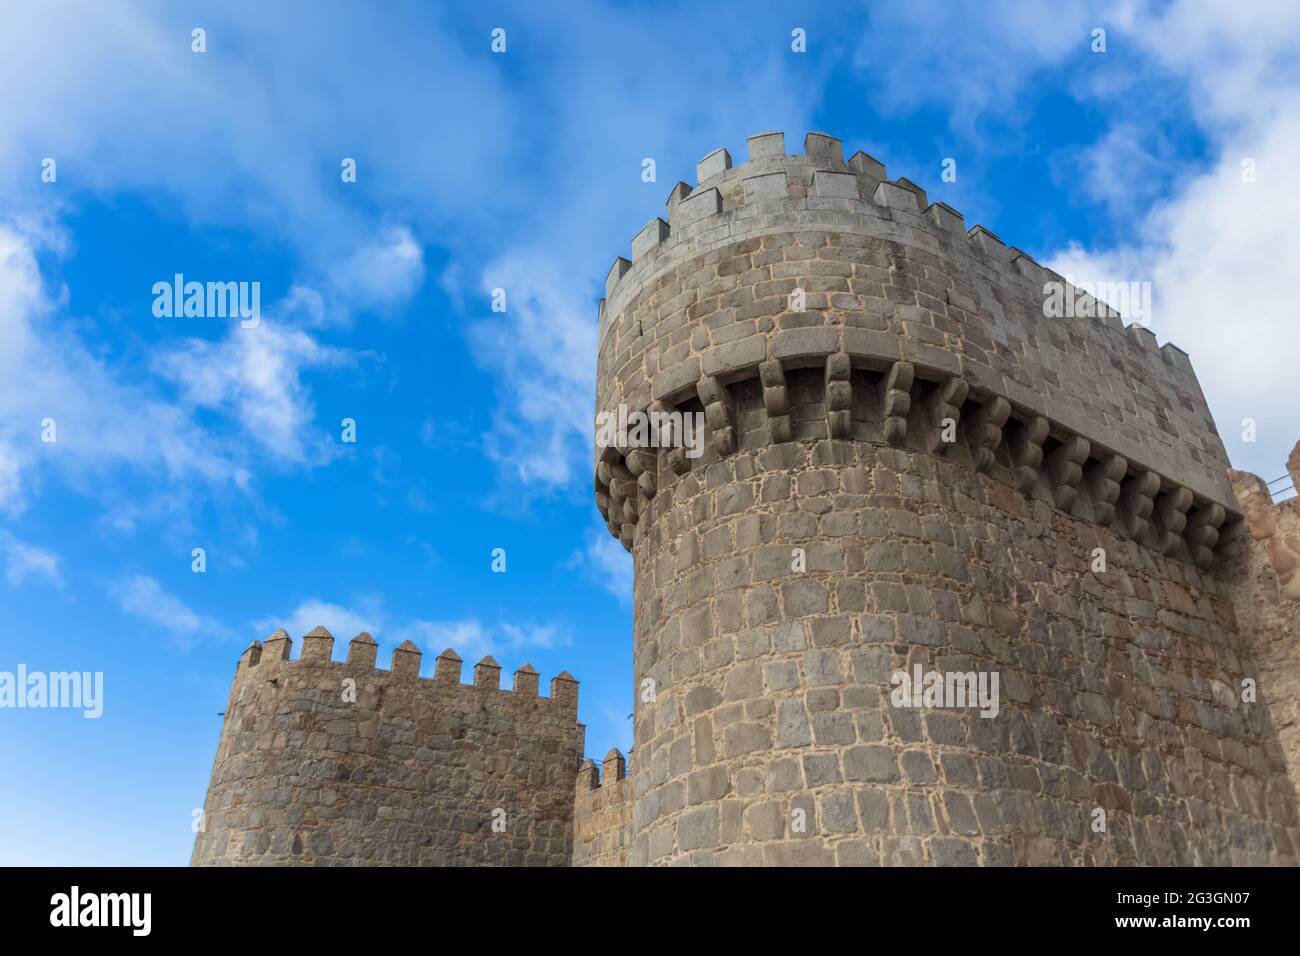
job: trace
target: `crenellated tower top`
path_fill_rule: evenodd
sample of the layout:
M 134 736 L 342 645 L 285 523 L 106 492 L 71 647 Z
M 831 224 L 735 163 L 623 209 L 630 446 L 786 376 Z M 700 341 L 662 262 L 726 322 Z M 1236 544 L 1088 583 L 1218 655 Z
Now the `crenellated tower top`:
M 942 452 L 932 431 L 943 421 L 960 422 L 960 458 L 1073 515 L 1108 525 L 1158 550 L 1209 565 L 1221 532 L 1236 533 L 1242 515 L 1227 476 L 1227 458 L 1187 354 L 1136 322 L 1126 325 L 1120 313 L 979 225 L 967 229 L 962 215 L 906 178 L 889 180 L 883 163 L 861 151 L 846 160 L 838 138 L 810 132 L 801 155 L 787 155 L 783 133 L 768 132 L 749 138 L 749 161 L 736 166 L 726 149 L 715 150 L 697 163 L 697 183 L 673 186 L 665 218 L 652 219 L 631 241 L 631 258 L 618 257 L 609 271 L 601 311 L 596 414 L 702 411 L 707 421 L 709 461 L 754 441 L 795 439 L 784 398 L 788 372 L 824 368 L 834 419 L 827 436 L 929 448 Z M 596 448 L 595 497 L 612 533 L 631 549 L 641 517 L 662 483 L 692 468 L 679 449 L 662 454 L 625 443 Z M 749 379 L 760 382 L 770 425 L 766 439 L 738 432 L 734 388 Z M 1068 303 L 1065 316 L 1052 313 L 1051 304 Z

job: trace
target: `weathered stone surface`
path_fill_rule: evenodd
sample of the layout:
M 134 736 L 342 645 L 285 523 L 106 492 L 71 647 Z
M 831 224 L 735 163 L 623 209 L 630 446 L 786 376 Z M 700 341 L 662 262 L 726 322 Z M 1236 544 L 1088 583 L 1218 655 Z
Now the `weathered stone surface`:
M 526 666 L 516 676 L 517 693 L 498 690 L 500 668 L 489 656 L 475 667 L 475 686 L 458 683 L 459 657 L 449 650 L 438 658 L 438 680 L 419 677 L 421 652 L 409 642 L 394 650 L 392 671 L 373 668 L 375 641 L 364 633 L 352 641 L 348 664 L 329 660 L 330 633 L 320 628 L 305 637 L 302 659 L 290 659 L 288 634 L 273 634 L 274 656 L 255 644 L 241 659 L 231 691 L 205 806 L 204 829 L 197 834 L 191 865 L 567 865 L 574 857 L 574 784 L 583 731 L 577 721 L 577 682 L 563 673 L 552 682 L 550 698 L 536 696 L 536 671 Z

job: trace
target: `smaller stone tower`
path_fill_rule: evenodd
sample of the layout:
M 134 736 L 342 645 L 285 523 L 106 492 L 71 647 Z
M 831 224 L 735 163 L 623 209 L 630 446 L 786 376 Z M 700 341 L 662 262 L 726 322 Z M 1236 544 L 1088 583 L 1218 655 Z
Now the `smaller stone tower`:
M 1253 636 L 1253 649 L 1260 671 L 1258 681 L 1270 700 L 1281 746 L 1287 758 L 1291 780 L 1300 792 L 1300 494 L 1275 503 L 1268 484 L 1255 474 L 1232 470 L 1230 476 L 1249 529 L 1244 565 L 1238 569 L 1238 613 L 1244 630 Z M 1300 491 L 1300 442 L 1296 444 L 1285 463 L 1291 487 Z
M 500 666 L 489 656 L 475 665 L 472 686 L 460 683 L 462 660 L 452 649 L 440 653 L 432 679 L 420 677 L 421 652 L 409 641 L 394 649 L 390 671 L 375 669 L 377 643 L 364 631 L 350 642 L 346 663 L 332 661 L 333 636 L 320 626 L 304 637 L 300 659 L 290 660 L 290 637 L 282 630 L 250 646 L 240 660 L 229 701 L 191 865 L 569 865 L 573 850 L 574 779 L 585 733 L 577 720 L 578 682 L 566 672 L 552 679 L 550 698 L 539 697 L 539 673 L 528 664 L 515 672 L 513 691 L 500 690 Z

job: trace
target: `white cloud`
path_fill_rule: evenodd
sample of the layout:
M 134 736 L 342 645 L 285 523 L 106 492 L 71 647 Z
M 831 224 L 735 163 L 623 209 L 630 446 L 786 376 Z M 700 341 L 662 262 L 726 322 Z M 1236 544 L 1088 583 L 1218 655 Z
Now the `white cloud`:
M 403 304 L 417 292 L 424 279 L 422 251 L 408 227 L 396 226 L 384 230 L 373 239 L 357 247 L 330 272 L 330 283 L 340 296 L 360 307 L 390 308 Z
M 421 620 L 410 622 L 397 629 L 393 638 L 399 642 L 410 640 L 427 653 L 436 655 L 445 649 L 455 650 L 462 658 L 473 663 L 497 649 L 478 617 L 438 622 Z
M 286 615 L 278 617 L 270 616 L 254 621 L 253 626 L 259 637 L 263 637 L 283 627 L 295 641 L 318 626 L 324 626 L 337 638 L 346 641 L 364 631 L 376 636 L 384 631 L 384 618 L 377 608 L 369 607 L 362 609 L 347 607 L 317 599 L 307 599 Z
M 19 511 L 22 504 L 22 493 L 21 464 L 16 449 L 12 448 L 4 435 L 0 433 L 0 511 Z
M 562 634 L 558 625 L 536 625 L 532 624 L 518 625 L 503 622 L 497 626 L 504 638 L 505 646 L 511 650 L 517 650 L 525 648 L 536 648 L 549 649 L 570 645 L 572 641 Z
M 1197 120 L 1211 140 L 1216 158 L 1207 170 L 1176 179 L 1177 194 L 1149 211 L 1131 240 L 1106 249 L 1075 244 L 1051 257 L 1050 266 L 1060 272 L 1119 281 L 1152 281 L 1155 303 L 1154 332 L 1188 351 L 1234 465 L 1271 478 L 1282 473 L 1287 454 L 1300 435 L 1294 410 L 1300 403 L 1300 377 L 1295 376 L 1294 262 L 1300 262 L 1300 184 L 1292 173 L 1300 148 L 1300 65 L 1293 54 L 1300 46 L 1300 11 L 1248 3 L 1234 6 L 1232 17 L 1213 16 L 1202 4 L 1182 3 L 1153 14 L 1132 10 L 1127 35 L 1186 82 Z M 1247 417 L 1257 421 L 1257 442 L 1242 442 L 1242 422 Z M 1243 182 L 1242 160 L 1253 159 L 1258 181 Z
M 0 529 L 0 554 L 5 558 L 5 576 L 10 585 L 16 587 L 23 584 L 29 577 L 44 578 L 55 585 L 61 587 L 62 581 L 59 556 L 51 551 L 20 540 L 9 531 Z
M 152 364 L 154 371 L 177 387 L 185 405 L 223 412 L 240 423 L 246 435 L 274 460 L 297 465 L 321 464 L 333 457 L 336 447 L 328 435 L 313 428 L 314 408 L 301 375 L 308 369 L 340 367 L 356 361 L 357 356 L 346 350 L 324 346 L 301 330 L 276 326 L 273 321 L 264 319 L 258 327 L 244 329 L 235 325 L 223 340 L 186 339 L 176 346 L 158 352 Z
M 1168 4 L 1116 3 L 1112 9 L 1128 40 L 1152 56 L 1186 84 L 1199 121 L 1214 130 L 1259 130 L 1293 112 L 1297 73 L 1296 51 L 1300 48 L 1300 9 L 1266 0 L 1240 0 L 1232 5 L 1230 16 L 1213 0 L 1185 0 Z
M 1056 165 L 1063 167 L 1055 178 L 1068 189 L 1080 189 L 1083 195 L 1105 203 L 1113 215 L 1130 216 L 1133 208 L 1146 206 L 1184 172 L 1171 145 L 1157 126 L 1122 120 L 1110 128 L 1099 142 L 1084 150 L 1066 152 L 1056 157 Z
M 143 468 L 174 480 L 200 480 L 216 485 L 246 485 L 247 472 L 226 447 L 206 434 L 169 402 L 153 393 L 134 376 L 120 374 L 93 353 L 60 320 L 60 306 L 46 293 L 36 261 L 37 247 L 50 245 L 49 236 L 20 232 L 15 225 L 0 223 L 0 510 L 16 514 L 25 508 L 38 470 L 57 469 L 64 479 L 89 491 L 104 471 L 123 466 Z M 45 419 L 54 419 L 54 443 L 42 442 Z
M 323 345 L 307 333 L 264 316 L 260 327 L 244 329 L 232 320 L 225 336 L 216 340 L 185 337 L 183 327 L 157 348 L 144 370 L 121 358 L 111 360 L 92 350 L 77 336 L 65 306 L 48 293 L 36 262 L 38 250 L 57 248 L 57 237 L 0 222 L 0 513 L 21 514 L 47 474 L 55 475 L 81 493 L 105 503 L 119 529 L 130 530 L 138 517 L 188 508 L 194 489 L 215 495 L 252 491 L 252 478 L 259 469 L 307 467 L 326 462 L 335 453 L 331 435 L 313 427 L 314 409 L 303 375 L 312 369 L 337 369 L 362 359 L 360 354 Z M 131 492 L 109 480 L 134 475 L 150 478 L 151 491 Z M 54 442 L 42 441 L 45 420 L 54 420 Z
M 592 302 L 570 271 L 549 255 L 522 250 L 498 261 L 492 268 L 508 292 L 508 312 L 471 326 L 470 339 L 479 363 L 497 375 L 499 403 L 492 416 L 492 427 L 483 437 L 485 451 L 523 485 L 561 486 L 571 480 L 576 465 L 590 454 L 592 417 L 589 411 L 594 390 L 597 331 Z
M 571 569 L 579 568 L 622 602 L 627 603 L 632 600 L 633 564 L 632 557 L 618 539 L 613 538 L 603 526 L 588 531 L 584 548 L 574 554 L 566 566 Z
M 473 662 L 487 655 L 498 656 L 530 649 L 550 649 L 563 646 L 568 646 L 571 642 L 560 625 L 516 624 L 501 622 L 495 625 L 485 625 L 479 617 L 443 621 L 414 620 L 397 627 L 393 636 L 397 641 L 411 640 L 428 653 L 436 654 L 447 648 L 453 649 L 467 661 Z
M 223 625 L 196 612 L 180 599 L 164 590 L 156 579 L 141 574 L 115 583 L 113 595 L 122 610 L 163 630 L 184 645 L 190 645 L 204 639 L 225 638 L 229 633 Z
M 13 12 L 0 36 L 0 166 L 39 169 L 34 156 L 58 161 L 58 188 L 40 182 L 39 174 L 0 180 L 10 222 L 0 228 L 0 512 L 18 513 L 38 494 L 43 472 L 56 473 L 86 494 L 109 499 L 118 526 L 132 528 L 140 515 L 158 511 L 106 478 L 123 466 L 182 499 L 177 486 L 193 481 L 211 489 L 248 489 L 258 467 L 306 467 L 330 460 L 332 444 L 310 428 L 313 404 L 302 372 L 339 366 L 356 357 L 324 346 L 301 329 L 345 325 L 355 310 L 394 311 L 418 291 L 425 277 L 420 233 L 444 236 L 448 222 L 476 238 L 475 222 L 528 187 L 504 173 L 524 147 L 499 131 L 513 128 L 512 105 L 495 63 L 464 50 L 457 30 L 435 24 L 407 32 L 365 17 L 303 17 L 255 5 L 232 4 L 209 13 L 207 54 L 190 52 L 189 26 L 165 10 L 108 11 L 98 4 L 71 2 Z M 229 227 L 290 248 L 299 278 L 277 312 L 275 327 L 235 332 L 220 340 L 184 339 L 141 362 L 162 381 L 105 359 L 45 292 L 33 249 L 54 250 L 54 238 L 18 221 L 38 210 L 42 223 L 74 211 L 88 198 L 139 195 L 193 228 Z M 390 64 L 404 95 L 393 97 L 390 79 L 337 66 L 373 59 Z M 59 418 L 58 450 L 33 448 L 32 437 L 45 415 Z M 345 155 L 358 160 L 359 182 L 341 183 L 338 162 Z M 438 122 L 411 122 L 409 102 L 416 101 Z M 92 289 L 77 289 L 78 301 L 93 300 Z M 181 401 L 173 402 L 162 386 L 175 386 Z
M 207 55 L 190 52 L 189 27 L 165 10 L 108 11 L 96 3 L 71 3 L 14 11 L 0 37 L 0 166 L 39 169 L 34 158 L 50 156 L 59 163 L 57 188 L 33 176 L 0 180 L 8 221 L 0 223 L 0 512 L 18 513 L 38 494 L 43 473 L 55 473 L 85 494 L 109 499 L 118 526 L 133 527 L 138 516 L 160 510 L 106 479 L 119 467 L 168 485 L 171 500 L 183 499 L 182 484 L 247 491 L 259 467 L 308 467 L 330 459 L 331 442 L 311 429 L 312 403 L 302 372 L 340 366 L 357 357 L 323 345 L 301 329 L 343 325 L 357 309 L 395 310 L 417 292 L 425 274 L 418 230 L 433 231 L 452 219 L 469 229 L 486 197 L 500 193 L 490 174 L 509 165 L 517 148 L 494 132 L 511 126 L 499 73 L 485 58 L 466 54 L 452 29 L 402 32 L 367 18 L 301 16 L 240 3 L 209 12 Z M 159 377 L 142 374 L 84 339 L 57 294 L 47 295 L 34 251 L 58 251 L 64 237 L 47 226 L 88 199 L 136 194 L 195 229 L 213 226 L 242 230 L 290 248 L 299 279 L 281 304 L 273 327 L 235 332 L 218 341 L 183 337 L 138 362 Z M 338 70 L 339 62 L 361 62 L 382 56 L 402 78 L 403 97 L 392 97 L 389 81 L 360 70 Z M 58 447 L 34 448 L 31 439 L 46 415 L 58 419 Z M 342 184 L 337 161 L 346 154 L 358 159 L 359 184 Z M 438 123 L 409 123 L 409 98 L 418 99 Z M 476 91 L 470 99 L 444 80 L 454 74 Z M 378 210 L 409 209 L 409 222 L 393 222 Z M 76 289 L 78 301 L 93 301 L 93 289 Z M 455 149 L 447 148 L 447 129 L 456 129 Z M 445 74 L 426 69 L 431 56 Z
M 938 0 L 916 0 L 901 4 L 872 4 L 854 58 L 854 66 L 880 90 L 873 103 L 881 112 L 908 113 L 928 103 L 940 103 L 948 112 L 951 125 L 969 139 L 997 145 L 980 125 L 992 115 L 1007 118 L 1020 112 L 1019 104 L 1035 75 L 1073 54 L 1088 50 L 1091 29 L 1106 19 L 1105 11 L 1089 11 L 1082 2 L 1039 3 L 1020 0 L 992 0 L 976 5 L 954 4 Z
M 1295 376 L 1294 281 L 1287 264 L 1300 262 L 1300 236 L 1293 228 L 1300 215 L 1300 187 L 1289 181 L 1289 166 L 1300 153 L 1300 119 L 1276 123 L 1262 139 L 1229 147 L 1213 170 L 1193 180 L 1177 198 L 1157 209 L 1145 220 L 1135 244 L 1093 251 L 1075 245 L 1053 256 L 1048 264 L 1061 273 L 1118 281 L 1151 281 L 1155 303 L 1152 327 L 1162 341 L 1171 341 L 1189 353 L 1234 465 L 1271 477 L 1282 473 L 1287 454 L 1300 435 L 1294 408 L 1300 407 L 1300 377 Z M 1261 170 L 1260 181 L 1250 184 L 1241 182 L 1240 156 L 1255 156 Z M 1246 417 L 1256 419 L 1258 442 L 1243 444 L 1241 423 Z
M 110 9 L 88 0 L 10 10 L 0 41 L 0 165 L 13 169 L 36 168 L 37 157 L 51 156 L 59 162 L 59 196 L 70 202 L 82 191 L 139 193 L 199 224 L 233 225 L 289 240 L 301 254 L 311 283 L 373 244 L 373 209 L 407 206 L 429 226 L 472 213 L 503 177 L 520 148 L 501 132 L 517 125 L 498 64 L 465 48 L 460 30 L 426 19 L 419 30 L 403 29 L 392 19 L 363 17 L 338 10 L 317 17 L 263 3 L 230 3 L 205 11 L 208 53 L 191 53 L 188 20 L 164 8 Z M 0 186 L 43 208 L 53 195 L 34 173 L 29 181 L 12 177 Z M 379 237 L 395 263 L 410 262 L 409 247 Z M 358 182 L 346 185 L 339 177 L 344 156 L 357 160 Z M 359 65 L 383 61 L 382 75 Z

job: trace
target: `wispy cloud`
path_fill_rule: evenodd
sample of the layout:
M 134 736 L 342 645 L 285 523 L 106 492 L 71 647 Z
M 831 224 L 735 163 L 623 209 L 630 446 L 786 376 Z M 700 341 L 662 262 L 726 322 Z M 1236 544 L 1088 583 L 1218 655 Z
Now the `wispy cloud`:
M 0 529 L 0 556 L 4 558 L 6 580 L 12 586 L 17 587 L 31 578 L 43 578 L 58 587 L 63 587 L 59 556 L 52 551 L 21 540 L 7 530 Z
M 263 637 L 282 627 L 295 640 L 318 626 L 324 626 L 338 639 L 348 640 L 364 631 L 376 636 L 384 631 L 385 619 L 382 611 L 376 602 L 367 602 L 366 606 L 359 608 L 345 606 L 313 598 L 303 601 L 288 613 L 278 616 L 268 616 L 254 621 L 252 625 L 258 637 Z
M 191 646 L 205 639 L 226 639 L 229 635 L 228 629 L 217 621 L 197 612 L 179 598 L 163 589 L 160 583 L 151 576 L 136 575 L 116 582 L 112 588 L 113 595 L 122 611 L 149 623 L 165 632 L 183 646 Z
M 1187 171 L 1180 162 L 1174 147 L 1157 127 L 1133 121 L 1121 121 L 1112 126 L 1098 142 L 1085 149 L 1063 150 L 1053 154 L 1051 160 L 1055 181 L 1065 190 L 1105 204 L 1113 216 L 1128 218 L 1136 208 L 1147 208 Z
M 517 127 L 514 105 L 496 62 L 465 50 L 461 34 L 441 16 L 416 16 L 417 21 L 366 17 L 339 4 L 308 18 L 292 7 L 233 2 L 204 12 L 209 51 L 198 56 L 190 49 L 189 28 L 167 10 L 145 6 L 112 12 L 98 3 L 74 2 L 13 10 L 0 41 L 0 90 L 19 90 L 23 76 L 42 75 L 40 96 L 7 96 L 0 117 L 0 165 L 16 170 L 47 154 L 78 175 L 61 177 L 59 192 L 36 195 L 24 179 L 5 179 L 0 188 L 23 207 L 75 202 L 91 192 L 146 194 L 195 224 L 254 229 L 297 250 L 305 283 L 353 297 L 362 307 L 409 292 L 420 275 L 417 229 L 433 230 L 453 220 L 471 228 L 478 212 L 499 196 L 523 147 L 503 132 Z M 341 162 L 346 157 L 357 161 L 357 182 L 341 182 Z M 385 76 L 347 65 L 385 62 Z M 411 103 L 437 122 L 412 122 Z M 400 78 L 401 96 L 393 96 L 393 77 Z M 388 218 L 402 208 L 410 217 Z
M 332 286 L 343 299 L 359 307 L 386 309 L 405 304 L 418 290 L 424 278 L 423 251 L 408 226 L 391 226 L 383 229 L 372 239 L 357 247 L 331 271 L 329 277 Z
M 338 446 L 324 432 L 313 428 L 314 408 L 302 375 L 309 369 L 336 368 L 356 362 L 359 357 L 347 350 L 325 346 L 301 330 L 279 327 L 269 320 L 254 328 L 233 327 L 225 338 L 215 342 L 194 338 L 160 351 L 154 358 L 153 367 L 160 377 L 176 386 L 184 408 L 220 411 L 241 425 L 243 434 L 258 446 L 261 458 L 296 465 L 320 464 L 332 458 Z
M 435 654 L 450 647 L 467 660 L 475 660 L 483 656 L 519 652 L 529 649 L 549 649 L 569 645 L 571 641 L 561 626 L 555 624 L 509 623 L 485 624 L 479 617 L 442 621 L 412 620 L 397 627 L 392 636 L 397 640 L 410 640 L 429 652 Z
M 141 468 L 182 481 L 196 480 L 219 486 L 246 486 L 249 474 L 230 447 L 203 432 L 192 420 L 133 375 L 124 375 L 92 352 L 57 319 L 58 302 L 47 293 L 37 265 L 37 249 L 51 247 L 49 235 L 26 232 L 0 222 L 0 510 L 17 513 L 25 508 L 42 469 L 58 470 L 64 479 L 93 493 L 94 480 L 117 468 Z
M 26 75 L 43 76 L 41 102 L 16 98 L 0 116 L 0 159 L 14 168 L 52 150 L 62 168 L 81 170 L 60 180 L 59 202 L 70 209 L 90 194 L 145 194 L 194 225 L 242 228 L 292 252 L 297 282 L 284 303 L 280 333 L 187 345 L 161 354 L 152 366 L 198 407 L 257 417 L 267 444 L 297 464 L 317 462 L 322 451 L 299 433 L 308 398 L 296 373 L 334 362 L 327 348 L 291 329 L 346 327 L 353 310 L 393 311 L 410 301 L 425 279 L 423 246 L 436 245 L 449 253 L 439 272 L 445 286 L 468 287 L 469 339 L 478 363 L 496 379 L 492 430 L 483 443 L 516 501 L 574 483 L 589 455 L 598 280 L 641 222 L 660 213 L 673 180 L 689 176 L 695 159 L 724 142 L 737 149 L 746 135 L 765 128 L 805 129 L 814 103 L 795 76 L 801 65 L 782 43 L 682 29 L 658 11 L 593 4 L 576 20 L 519 5 L 510 20 L 536 38 L 530 55 L 544 58 L 523 90 L 501 59 L 468 48 L 459 23 L 419 16 L 418 31 L 332 8 L 331 15 L 310 18 L 258 5 L 228 5 L 207 15 L 208 54 L 191 54 L 187 35 L 165 13 L 139 8 L 114 16 L 94 3 L 26 8 L 0 40 L 0 89 L 18 89 Z M 510 295 L 510 311 L 478 326 L 475 294 L 500 285 Z M 47 208 L 52 192 L 28 183 L 9 192 L 15 206 Z M 383 60 L 405 95 L 393 98 L 388 80 L 338 65 Z M 660 182 L 640 182 L 641 159 L 658 158 Z M 341 182 L 339 162 L 356 159 L 357 182 Z M 6 456 L 0 453 L 0 490 L 14 483 Z M 411 101 L 437 123 L 410 123 Z M 732 56 L 748 63 L 742 74 L 732 68 Z M 156 442 L 183 452 L 187 442 Z M 251 481 L 242 470 L 226 480 Z
M 883 112 L 905 114 L 936 103 L 945 108 L 951 126 L 969 141 L 997 149 L 997 138 L 987 133 L 990 121 L 1002 128 L 1024 114 L 1023 100 L 1040 72 L 1051 69 L 1068 56 L 1088 50 L 1089 30 L 1104 23 L 1107 13 L 1080 2 L 1037 3 L 1032 0 L 995 0 L 977 5 L 952 4 L 937 0 L 918 0 L 904 4 L 872 4 L 852 64 L 879 94 L 876 101 Z M 944 42 L 955 36 L 963 37 L 962 43 Z
M 612 537 L 603 526 L 587 530 L 583 548 L 574 553 L 565 565 L 568 569 L 580 571 L 624 603 L 629 603 L 633 595 L 633 564 L 632 557 L 618 540 Z
M 106 506 L 119 530 L 130 530 L 140 518 L 182 512 L 207 495 L 251 494 L 258 473 L 321 465 L 337 454 L 333 436 L 315 425 L 315 407 L 305 378 L 309 371 L 351 368 L 367 359 L 367 354 L 324 344 L 305 331 L 280 322 L 274 306 L 257 328 L 241 328 L 236 321 L 217 339 L 178 334 L 159 343 L 141 364 L 123 359 L 109 361 L 78 337 L 62 303 L 48 292 L 37 264 L 38 252 L 52 248 L 55 239 L 0 222 L 0 512 L 22 513 L 48 473 Z M 128 493 L 120 482 L 135 475 L 152 478 L 148 491 Z
M 1190 354 L 1234 465 L 1271 476 L 1280 472 L 1288 451 L 1300 436 L 1293 410 L 1300 402 L 1300 380 L 1294 375 L 1293 282 L 1283 263 L 1300 261 L 1300 237 L 1293 226 L 1300 215 L 1300 188 L 1292 172 L 1300 144 L 1300 15 L 1283 16 L 1274 4 L 1241 3 L 1229 18 L 1209 17 L 1199 3 L 1179 3 L 1159 7 L 1129 6 L 1123 23 L 1124 37 L 1185 84 L 1195 118 L 1212 143 L 1213 160 L 1202 170 L 1153 169 L 1145 163 L 1104 173 L 1108 180 L 1130 176 L 1172 176 L 1173 194 L 1140 218 L 1130 240 L 1109 247 L 1075 243 L 1053 255 L 1049 264 L 1059 272 L 1111 281 L 1151 281 L 1156 305 L 1152 329 Z M 1257 441 L 1243 442 L 1242 421 L 1255 420 Z

